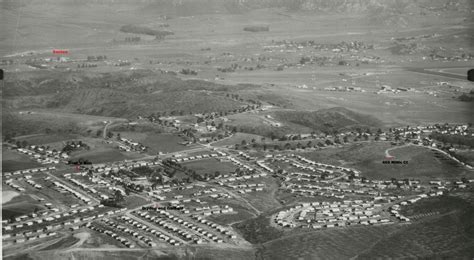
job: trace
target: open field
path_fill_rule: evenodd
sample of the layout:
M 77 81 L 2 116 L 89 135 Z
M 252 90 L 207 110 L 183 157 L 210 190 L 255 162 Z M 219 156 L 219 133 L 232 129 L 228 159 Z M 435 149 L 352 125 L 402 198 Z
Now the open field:
M 15 140 L 22 141 L 26 141 L 28 144 L 33 145 L 44 145 L 52 143 L 60 142 L 78 138 L 79 137 L 81 137 L 77 135 L 65 134 L 57 134 L 53 135 L 47 134 L 39 134 L 35 135 L 32 135 L 15 137 Z
M 43 209 L 44 207 L 40 205 L 39 204 L 36 200 L 34 200 L 29 196 L 25 195 L 21 195 L 14 198 L 8 202 L 4 204 L 2 204 L 2 218 L 4 219 L 8 219 L 27 214 Z
M 438 211 L 442 213 L 405 227 L 391 236 L 382 240 L 367 251 L 359 255 L 360 259 L 394 256 L 399 257 L 445 257 L 462 258 L 467 255 L 474 255 L 473 239 L 474 241 L 473 230 L 474 221 L 472 221 L 474 212 L 473 206 L 463 201 L 457 201 L 453 206 L 452 201 L 444 200 L 445 203 L 434 203 L 427 201 L 420 205 L 419 211 L 415 210 L 413 213 L 423 212 L 427 209 L 434 211 Z M 449 204 L 450 211 L 445 213 L 444 208 Z M 429 208 L 424 209 L 424 205 Z
M 260 141 L 262 137 L 262 136 L 252 134 L 242 133 L 236 133 L 230 137 L 223 140 L 219 140 L 219 141 L 213 143 L 212 146 L 218 147 L 223 146 L 231 146 L 237 144 L 241 144 L 241 143 L 244 139 L 248 144 L 253 139 L 257 140 L 255 141 Z
M 41 164 L 36 162 L 31 159 L 26 155 L 18 153 L 9 149 L 4 149 L 6 148 L 2 147 L 2 171 L 4 172 L 8 172 L 38 167 L 42 166 L 41 165 Z
M 302 155 L 317 161 L 338 164 L 355 168 L 361 171 L 364 177 L 376 179 L 389 179 L 394 178 L 398 179 L 411 178 L 423 180 L 436 178 L 443 179 L 458 179 L 462 176 L 468 176 L 468 171 L 454 163 L 449 159 L 436 154 L 436 152 L 426 148 L 414 146 L 400 147 L 393 147 L 394 149 L 390 151 L 390 155 L 395 156 L 394 160 L 404 161 L 408 161 L 408 164 L 383 164 L 382 161 L 386 160 L 385 155 L 385 150 L 393 148 L 388 142 L 379 142 L 375 143 L 364 143 L 352 144 L 347 147 L 325 149 L 318 151 L 301 153 Z
M 119 132 L 123 138 L 131 138 L 131 140 L 138 142 L 148 147 L 149 147 L 149 154 L 157 154 L 160 152 L 166 153 L 175 152 L 188 149 L 190 148 L 180 143 L 184 142 L 184 139 L 174 134 L 162 133 L 144 132 L 140 133 L 132 132 Z
M 49 250 L 53 250 L 64 249 L 68 248 L 80 241 L 79 239 L 73 236 L 68 236 L 53 244 L 45 248 L 41 249 L 41 251 Z
M 266 212 L 281 206 L 281 205 L 275 198 L 275 193 L 278 189 L 278 185 L 273 178 L 263 178 L 265 179 L 260 179 L 256 182 L 265 184 L 264 191 L 260 192 L 245 194 L 243 196 L 249 203 L 257 209 L 262 212 Z
M 227 174 L 235 171 L 236 167 L 232 164 L 228 162 L 220 162 L 215 159 L 205 159 L 203 160 L 199 160 L 199 161 L 183 163 L 182 165 L 188 168 L 188 169 L 192 169 L 196 171 L 197 174 L 201 175 L 208 174 L 213 175 L 213 174 L 218 171 L 222 174 Z
M 86 159 L 94 163 L 101 163 L 114 161 L 118 161 L 128 159 L 134 159 L 139 158 L 144 156 L 137 153 L 123 152 L 118 149 L 116 144 L 106 144 L 103 140 L 97 139 L 89 139 L 88 145 L 92 146 L 90 150 L 84 150 L 72 152 L 70 156 L 70 160 L 77 160 L 80 158 Z
M 19 195 L 20 194 L 16 192 L 11 190 L 7 190 L 2 187 L 2 204 L 4 204 L 10 201 L 15 197 Z
M 273 259 L 304 258 L 319 258 L 342 259 L 346 259 L 357 256 L 357 254 L 368 248 L 373 244 L 377 242 L 384 237 L 389 236 L 399 228 L 393 225 L 388 226 L 346 228 L 331 230 L 304 232 L 290 236 L 273 240 L 263 244 L 259 247 L 258 254 L 264 259 Z

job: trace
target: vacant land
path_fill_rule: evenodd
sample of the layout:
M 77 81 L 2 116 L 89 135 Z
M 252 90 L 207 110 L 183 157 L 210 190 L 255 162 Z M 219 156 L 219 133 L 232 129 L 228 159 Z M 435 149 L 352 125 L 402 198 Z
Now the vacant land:
M 11 190 L 7 190 L 2 187 L 2 204 L 6 203 L 10 201 L 15 197 L 19 195 L 20 194 L 16 192 Z
M 270 240 L 276 239 L 282 236 L 283 232 L 273 227 L 269 223 L 270 219 L 262 215 L 256 218 L 250 219 L 233 225 L 242 235 L 246 240 L 253 244 L 257 244 L 266 242 Z
M 188 149 L 190 148 L 182 144 L 185 140 L 179 136 L 174 134 L 164 133 L 144 132 L 140 133 L 132 132 L 119 132 L 123 138 L 129 138 L 133 141 L 138 142 L 148 147 L 148 152 L 151 154 L 157 154 L 160 152 L 166 153 L 175 152 Z
M 318 151 L 300 153 L 316 161 L 331 163 L 353 167 L 361 171 L 363 176 L 373 179 L 389 179 L 394 178 L 398 179 L 411 178 L 426 180 L 436 178 L 458 179 L 467 174 L 466 170 L 459 166 L 450 159 L 432 150 L 422 147 L 413 146 L 401 147 L 393 147 L 387 142 L 378 142 L 374 143 L 363 143 L 351 144 L 342 148 L 329 148 Z M 408 161 L 408 164 L 382 164 L 385 159 L 385 150 L 392 149 L 389 154 L 396 157 L 392 160 L 401 161 Z
M 421 203 L 412 209 L 414 214 L 419 213 L 423 213 L 427 210 L 439 212 L 442 214 L 426 218 L 402 228 L 391 236 L 385 238 L 377 243 L 367 251 L 359 255 L 359 259 L 376 258 L 399 257 L 425 257 L 429 258 L 436 257 L 461 258 L 467 255 L 474 256 L 474 208 L 471 204 L 459 199 L 447 198 L 441 198 L 437 199 L 429 199 Z M 450 210 L 445 209 L 447 206 Z
M 330 259 L 346 259 L 357 256 L 358 253 L 370 248 L 372 244 L 376 243 L 381 239 L 389 236 L 399 228 L 393 224 L 388 226 L 370 227 L 364 227 L 342 228 L 330 230 L 313 231 L 287 236 L 264 243 L 260 246 L 257 254 L 264 259 L 287 259 L 291 258 Z
M 183 163 L 182 165 L 188 168 L 189 169 L 195 170 L 197 174 L 202 175 L 207 174 L 212 175 L 216 173 L 214 172 L 218 172 L 221 174 L 228 174 L 233 172 L 236 170 L 236 166 L 229 162 L 219 162 L 218 160 L 214 159 L 206 159 L 202 160 L 199 160 L 199 161 Z
M 2 219 L 9 219 L 14 218 L 18 216 L 25 215 L 43 209 L 43 206 L 39 205 L 37 201 L 32 199 L 29 195 L 21 195 L 15 197 L 8 202 L 2 205 Z
M 242 133 L 241 134 L 240 132 L 235 134 L 230 137 L 223 140 L 218 141 L 212 144 L 212 146 L 217 146 L 215 147 L 224 146 L 232 146 L 236 144 L 240 144 L 244 140 L 248 143 L 250 143 L 254 138 L 257 142 L 261 140 L 262 136 L 258 135 Z
M 9 172 L 13 171 L 26 169 L 39 167 L 43 165 L 41 164 L 36 162 L 31 159 L 26 155 L 13 151 L 9 149 L 2 148 L 2 171 L 5 172 Z
M 77 238 L 71 235 L 72 236 L 68 236 L 53 244 L 45 248 L 41 249 L 41 251 L 49 250 L 53 250 L 62 249 L 68 248 L 77 243 L 77 242 L 81 240 Z
M 33 145 L 45 145 L 58 142 L 72 140 L 70 139 L 75 139 L 80 137 L 79 135 L 69 134 L 53 134 L 55 135 L 47 134 L 35 134 L 37 135 L 32 135 L 15 137 L 15 141 L 26 141 L 28 144 Z
M 76 161 L 80 158 L 91 161 L 93 163 L 102 163 L 136 158 L 140 157 L 135 154 L 122 152 L 115 148 L 103 148 L 99 149 L 90 151 L 84 151 L 72 153 L 70 160 Z

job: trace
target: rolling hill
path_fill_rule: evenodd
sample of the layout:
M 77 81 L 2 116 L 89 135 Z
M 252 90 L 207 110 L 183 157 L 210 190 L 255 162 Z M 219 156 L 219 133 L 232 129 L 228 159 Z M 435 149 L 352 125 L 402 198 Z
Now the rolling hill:
M 246 103 L 226 97 L 227 92 L 256 87 L 245 85 L 228 86 L 200 80 L 183 80 L 171 75 L 144 70 L 136 71 L 105 73 L 97 73 L 79 74 L 79 72 L 73 72 L 58 74 L 46 71 L 30 73 L 27 77 L 18 78 L 14 75 L 6 82 L 3 94 L 5 98 L 3 107 L 13 111 L 31 109 L 52 109 L 61 112 L 129 118 L 133 118 L 139 115 L 145 116 L 158 111 L 177 112 L 186 114 L 190 113 L 215 112 L 225 112 L 236 109 Z
M 380 121 L 374 117 L 362 114 L 340 107 L 334 107 L 336 108 L 325 109 L 314 111 L 296 111 L 292 110 L 284 111 L 278 111 L 274 113 L 277 119 L 283 122 L 288 122 L 321 131 L 329 131 L 346 129 L 363 128 L 378 127 L 382 125 Z

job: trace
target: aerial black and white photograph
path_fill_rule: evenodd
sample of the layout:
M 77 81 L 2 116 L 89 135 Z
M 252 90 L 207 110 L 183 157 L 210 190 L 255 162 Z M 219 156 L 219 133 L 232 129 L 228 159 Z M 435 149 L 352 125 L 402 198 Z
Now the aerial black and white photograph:
M 0 0 L 0 57 L 1 129 L 1 260 L 217 260 L 474 259 L 474 0 Z

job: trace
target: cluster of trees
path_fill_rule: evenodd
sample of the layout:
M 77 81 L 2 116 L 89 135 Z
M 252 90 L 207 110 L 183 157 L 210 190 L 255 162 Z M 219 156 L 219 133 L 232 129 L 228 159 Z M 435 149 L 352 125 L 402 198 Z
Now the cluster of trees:
M 173 35 L 175 33 L 168 31 L 161 31 L 152 29 L 145 27 L 133 25 L 123 25 L 120 29 L 121 32 L 138 34 L 142 34 L 154 36 L 158 39 L 164 39 L 165 37 L 169 35 Z
M 197 71 L 186 68 L 187 69 L 183 69 L 179 72 L 182 74 L 187 75 L 198 75 L 198 72 Z
M 136 37 L 127 37 L 125 38 L 125 42 L 139 42 L 141 39 L 142 38 L 138 36 Z
M 91 64 L 83 63 L 82 64 L 78 64 L 77 67 L 78 68 L 89 68 L 96 67 L 99 65 L 95 64 Z
M 89 150 L 91 148 L 85 143 L 84 143 L 80 140 L 76 142 L 74 141 L 67 141 L 65 146 L 63 147 L 62 152 L 68 153 L 68 154 L 73 151 L 79 149 L 85 149 Z
M 318 142 L 309 141 L 306 143 L 297 142 L 296 144 L 287 142 L 284 145 L 280 144 L 276 144 L 258 143 L 253 138 L 249 144 L 246 140 L 242 140 L 241 144 L 236 144 L 234 149 L 239 149 L 246 150 L 250 146 L 255 149 L 261 149 L 265 151 L 268 149 L 279 150 L 277 151 L 286 150 L 290 150 L 303 149 L 323 147 L 332 145 L 337 144 L 341 144 L 349 141 L 346 136 L 343 141 L 337 138 L 333 141 L 327 139 L 323 142 L 320 141 Z
M 470 102 L 474 101 L 474 92 L 472 91 L 471 91 L 470 95 L 469 95 L 465 93 L 464 93 L 458 97 L 459 100 L 465 102 Z
M 224 73 L 229 72 L 235 72 L 236 69 L 242 67 L 237 64 L 238 63 L 234 63 L 232 64 L 228 67 L 224 68 L 217 68 L 217 70 Z
M 118 190 L 116 190 L 114 194 L 114 197 L 107 199 L 101 200 L 101 202 L 100 203 L 106 206 L 114 207 L 118 208 L 122 208 L 123 206 L 120 204 L 124 201 L 125 201 L 124 197 L 120 191 Z
M 460 146 L 467 146 L 473 148 L 474 146 L 474 137 L 469 136 L 455 135 L 450 135 L 438 133 L 432 133 L 429 138 L 442 142 L 444 145 L 449 144 L 456 144 Z
M 187 168 L 187 167 L 180 164 L 172 161 L 169 159 L 162 162 L 165 167 L 165 171 L 168 175 L 168 177 L 173 178 L 174 178 L 177 172 L 182 172 L 187 177 L 182 178 L 182 182 L 190 183 L 194 180 L 201 181 L 206 181 L 210 179 L 215 178 L 221 175 L 222 174 L 218 171 L 213 172 L 215 173 L 205 173 L 201 175 L 196 172 L 195 170 Z M 180 182 L 176 179 L 172 180 L 178 183 Z
M 306 56 L 302 56 L 299 62 L 299 63 L 303 65 L 311 61 L 311 58 Z
M 21 141 L 16 141 L 16 143 L 15 143 L 18 148 L 25 148 L 29 146 L 28 142 L 25 140 Z
M 14 63 L 14 61 L 10 59 L 8 60 L 3 59 L 3 60 L 0 61 L 0 65 L 10 65 Z
M 119 63 L 117 63 L 114 65 L 119 67 L 122 66 L 130 66 L 131 64 L 131 62 L 129 61 L 119 61 Z
M 107 56 L 105 55 L 99 55 L 97 56 L 87 56 L 87 61 L 102 61 L 107 59 Z
M 90 160 L 82 158 L 78 158 L 77 160 L 68 160 L 68 164 L 77 165 L 89 165 L 93 163 Z
M 469 165 L 474 166 L 473 164 L 473 160 L 466 156 L 462 154 L 452 152 L 448 151 L 448 153 L 452 156 L 456 158 L 460 161 L 464 163 L 469 164 Z M 463 176 L 462 181 L 465 183 L 467 183 L 467 179 L 464 177 Z
M 247 26 L 243 28 L 244 31 L 255 32 L 269 31 L 269 26 Z

